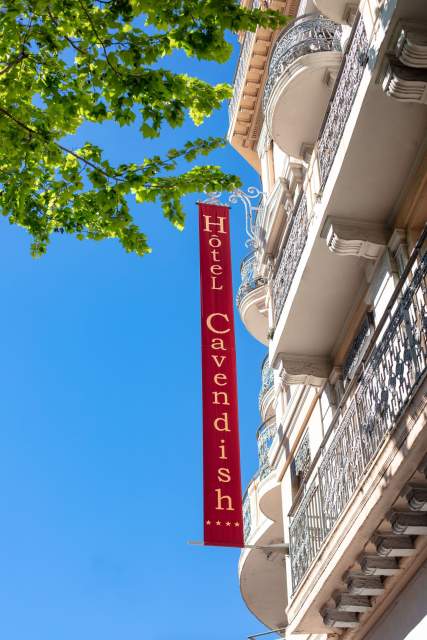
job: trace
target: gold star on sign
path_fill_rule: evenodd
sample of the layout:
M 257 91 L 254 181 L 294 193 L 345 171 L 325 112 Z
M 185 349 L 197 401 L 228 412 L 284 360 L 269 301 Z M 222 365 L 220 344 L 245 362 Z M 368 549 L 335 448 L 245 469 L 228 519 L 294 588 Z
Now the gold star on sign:
M 234 524 L 235 527 L 239 527 L 240 525 L 240 523 L 236 521 Z
M 216 521 L 216 525 L 221 525 L 221 521 L 217 520 L 219 521 Z
M 211 525 L 211 521 L 209 520 L 207 520 L 206 523 L 206 525 Z

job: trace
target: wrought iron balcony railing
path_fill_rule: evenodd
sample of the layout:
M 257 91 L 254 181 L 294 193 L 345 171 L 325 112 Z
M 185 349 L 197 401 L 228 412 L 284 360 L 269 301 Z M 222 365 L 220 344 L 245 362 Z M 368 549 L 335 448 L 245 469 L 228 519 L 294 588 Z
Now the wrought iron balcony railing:
M 273 371 L 272 367 L 270 367 L 267 354 L 264 360 L 262 365 L 261 372 L 261 379 L 262 377 L 261 388 L 259 394 L 259 409 L 261 410 L 262 403 L 265 396 L 269 390 L 273 388 L 274 382 L 274 378 Z
M 271 418 L 264 422 L 259 428 L 257 432 L 257 438 L 259 462 L 259 479 L 262 480 L 269 475 L 272 470 L 269 461 L 269 454 L 270 448 L 277 431 L 277 427 L 275 418 Z
M 427 236 L 427 226 L 393 295 L 386 312 L 373 334 L 366 352 L 346 390 L 344 397 L 319 451 L 311 465 L 313 472 L 309 473 L 304 485 L 305 495 L 299 504 L 291 511 L 290 538 L 290 549 L 293 590 L 297 588 L 356 489 L 368 466 L 394 427 L 425 376 L 427 359 L 427 253 L 422 248 Z
M 251 517 L 251 513 L 250 498 L 248 494 L 248 490 L 246 490 L 243 496 L 243 518 L 244 536 L 244 540 L 247 541 L 250 535 L 252 524 Z
M 308 216 L 306 194 L 301 192 L 290 220 L 287 229 L 285 243 L 277 270 L 274 277 L 272 294 L 274 322 L 277 323 L 286 300 L 291 286 L 306 243 L 310 221 Z
M 252 291 L 263 285 L 267 282 L 265 278 L 256 274 L 256 257 L 255 253 L 251 253 L 243 260 L 240 268 L 242 281 L 237 292 L 236 301 L 237 306 L 239 306 L 246 295 Z
M 282 33 L 276 42 L 270 59 L 268 77 L 264 91 L 263 105 L 265 110 L 272 91 L 278 80 L 293 62 L 304 55 L 317 52 L 341 51 L 341 26 L 333 21 L 322 16 L 311 14 L 295 19 Z
M 322 190 L 328 177 L 348 119 L 363 73 L 368 61 L 368 53 L 369 45 L 367 40 L 365 26 L 359 13 L 354 24 L 347 48 L 321 128 L 318 140 L 317 147 L 321 184 Z
M 367 61 L 368 44 L 363 20 L 359 15 L 355 23 L 344 60 L 342 64 L 321 130 L 317 144 L 317 155 L 319 162 L 322 189 L 325 184 L 342 137 Z M 296 203 L 288 225 L 284 247 L 280 257 L 273 284 L 273 294 L 272 298 L 274 302 L 273 314 L 275 323 L 277 323 L 289 292 L 305 246 L 311 222 L 311 212 L 307 210 L 307 199 L 303 192 Z
M 309 434 L 307 430 L 295 454 L 294 459 L 294 466 L 295 474 L 302 482 L 307 474 L 310 467 L 311 460 L 311 456 Z

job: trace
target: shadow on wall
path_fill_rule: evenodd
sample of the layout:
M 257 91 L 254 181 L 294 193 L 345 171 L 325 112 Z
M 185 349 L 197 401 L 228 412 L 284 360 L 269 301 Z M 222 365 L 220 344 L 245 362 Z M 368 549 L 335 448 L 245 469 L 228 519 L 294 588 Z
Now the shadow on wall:
M 395 601 L 393 608 L 389 609 L 383 618 L 381 618 L 372 631 L 366 636 L 365 640 L 425 640 L 427 636 L 427 562 L 419 570 L 416 575 L 409 584 Z

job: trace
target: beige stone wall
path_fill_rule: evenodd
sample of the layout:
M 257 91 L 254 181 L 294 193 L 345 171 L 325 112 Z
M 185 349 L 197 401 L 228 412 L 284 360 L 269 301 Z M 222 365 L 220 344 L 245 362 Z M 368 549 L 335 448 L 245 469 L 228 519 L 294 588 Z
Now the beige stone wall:
M 401 594 L 395 601 L 394 604 L 379 621 L 372 631 L 365 636 L 364 640 L 425 640 L 427 637 L 427 562 L 418 572 Z

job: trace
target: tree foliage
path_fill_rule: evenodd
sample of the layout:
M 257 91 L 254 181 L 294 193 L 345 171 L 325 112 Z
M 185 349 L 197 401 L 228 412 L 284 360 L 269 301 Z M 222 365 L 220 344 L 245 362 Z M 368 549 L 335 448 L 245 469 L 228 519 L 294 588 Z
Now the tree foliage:
M 181 198 L 188 193 L 231 189 L 238 185 L 238 177 L 224 174 L 218 166 L 192 166 L 181 172 L 183 160 L 190 163 L 224 144 L 223 138 L 195 139 L 161 157 L 143 158 L 141 162 L 115 166 L 100 147 L 88 141 L 78 149 L 68 148 L 63 138 L 76 132 L 83 123 L 113 121 L 118 125 L 137 127 L 143 138 L 158 138 L 166 125 L 179 128 L 188 116 L 198 125 L 231 95 L 231 86 L 224 84 L 212 85 L 198 78 L 175 72 L 165 64 L 169 55 L 179 49 L 198 59 L 225 62 L 232 51 L 224 36 L 226 31 L 253 30 L 258 26 L 275 27 L 286 20 L 272 11 L 245 10 L 234 0 L 3 0 L 0 9 L 0 210 L 11 222 L 27 229 L 33 237 L 32 254 L 36 256 L 45 252 L 52 233 L 70 233 L 81 239 L 117 238 L 126 250 L 141 255 L 149 251 L 146 237 L 134 220 L 129 208 L 130 194 L 140 203 L 160 201 L 165 215 L 177 228 L 183 228 L 184 220 Z

